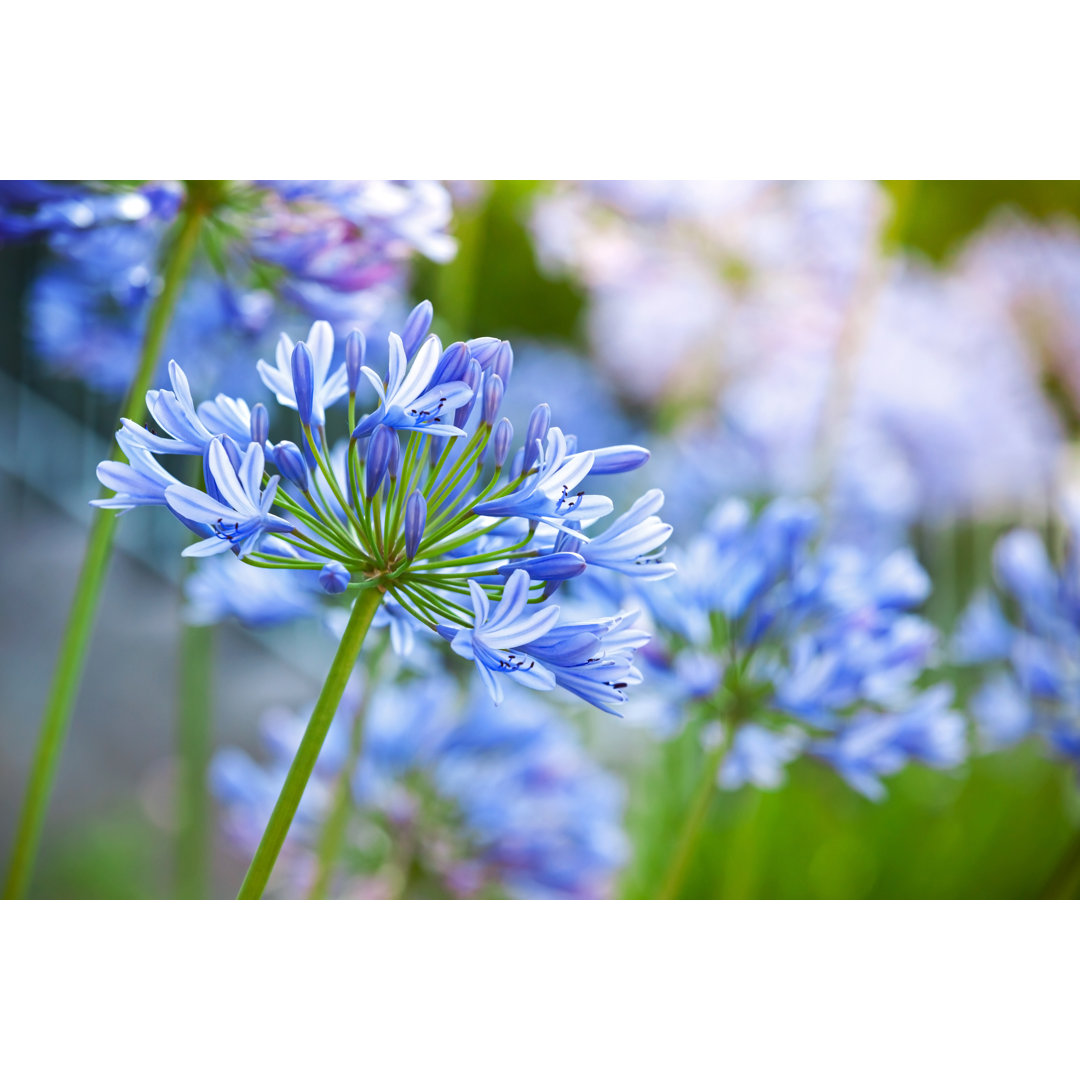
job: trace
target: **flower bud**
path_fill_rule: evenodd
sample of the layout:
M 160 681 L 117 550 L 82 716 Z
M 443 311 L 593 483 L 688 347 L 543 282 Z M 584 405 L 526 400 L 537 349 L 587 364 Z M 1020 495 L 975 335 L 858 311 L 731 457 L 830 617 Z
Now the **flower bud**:
M 398 478 L 402 457 L 401 445 L 399 437 L 395 429 L 390 428 L 391 435 L 390 450 L 387 466 L 387 472 L 392 481 Z
M 365 466 L 365 490 L 367 499 L 371 500 L 379 489 L 386 475 L 393 444 L 397 442 L 395 434 L 392 430 L 384 425 L 379 425 L 372 434 Z
M 433 317 L 433 307 L 430 301 L 424 300 L 412 310 L 407 319 L 401 337 L 407 359 L 411 360 L 429 331 Z
M 483 408 L 482 419 L 484 424 L 491 426 L 501 407 L 504 394 L 504 382 L 497 374 L 490 374 L 484 379 L 483 398 Z
M 507 418 L 503 417 L 494 428 L 492 439 L 493 458 L 496 469 L 501 469 L 506 459 L 513 437 L 513 428 L 511 423 Z
M 474 358 L 470 360 L 462 379 L 474 392 L 473 397 L 455 411 L 454 426 L 461 428 L 467 423 L 472 413 L 476 400 L 475 391 L 480 387 L 483 377 L 483 373 L 480 365 Z
M 508 386 L 509 380 L 513 365 L 513 351 L 509 341 L 502 341 L 499 346 L 492 364 L 491 370 L 501 378 L 504 387 Z
M 578 576 L 586 570 L 586 560 L 577 552 L 553 552 L 540 556 L 523 560 L 518 560 L 498 568 L 498 573 L 504 577 L 509 577 L 516 569 L 526 570 L 532 580 L 545 581 L 561 581 Z
M 589 475 L 606 475 L 627 472 L 640 468 L 648 462 L 651 453 L 645 448 L 630 444 L 605 447 L 594 451 L 594 462 Z
M 354 329 L 348 334 L 345 344 L 345 364 L 349 395 L 355 395 L 359 384 L 360 370 L 364 363 L 366 352 L 366 339 L 361 331 Z
M 273 459 L 282 477 L 306 492 L 309 487 L 309 473 L 303 455 L 296 444 L 284 439 L 273 448 Z
M 427 512 L 426 500 L 418 488 L 413 491 L 406 503 L 404 523 L 404 531 L 406 554 L 410 560 L 415 557 L 421 541 L 426 524 Z
M 467 347 L 472 356 L 478 361 L 485 372 L 491 370 L 493 362 L 501 344 L 499 339 L 492 337 L 481 337 L 467 341 Z
M 310 426 L 312 416 L 314 397 L 314 379 L 312 355 L 305 342 L 298 342 L 294 347 L 291 358 L 293 388 L 301 423 L 305 426 Z
M 471 358 L 469 348 L 463 342 L 456 342 L 447 347 L 440 360 L 430 381 L 430 386 L 436 386 L 448 382 L 462 380 Z
M 519 476 L 523 472 L 524 458 L 524 447 L 519 447 L 512 462 L 509 474 L 512 478 Z
M 349 572 L 343 564 L 337 561 L 328 561 L 320 570 L 318 574 L 318 581 L 323 590 L 331 595 L 335 595 L 345 592 L 351 578 Z
M 528 472 L 537 462 L 539 455 L 539 445 L 546 437 L 550 427 L 551 413 L 550 406 L 543 402 L 534 408 L 530 416 L 525 434 L 524 453 L 522 472 Z
M 257 403 L 251 408 L 250 423 L 250 429 L 251 441 L 260 445 L 264 445 L 268 439 L 269 429 L 269 418 L 267 408 L 261 403 Z

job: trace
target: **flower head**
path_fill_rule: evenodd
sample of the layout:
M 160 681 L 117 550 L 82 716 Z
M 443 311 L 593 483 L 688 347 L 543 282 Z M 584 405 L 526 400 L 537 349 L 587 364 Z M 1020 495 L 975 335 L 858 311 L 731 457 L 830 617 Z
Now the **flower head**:
M 595 521 L 612 510 L 612 499 L 585 490 L 591 470 L 613 474 L 644 464 L 649 452 L 626 445 L 576 452 L 576 439 L 551 424 L 547 406 L 534 410 L 535 459 L 526 467 L 525 447 L 518 451 L 521 467 L 505 469 L 513 427 L 496 413 L 503 403 L 512 362 L 510 344 L 485 338 L 444 348 L 429 334 L 431 305 L 419 305 L 401 335 L 390 333 L 388 379 L 362 364 L 359 340 L 352 337 L 344 366 L 333 367 L 333 331 L 327 323 L 315 323 L 306 343 L 281 339 L 276 367 L 260 362 L 258 372 L 281 404 L 296 410 L 300 439 L 271 442 L 268 411 L 224 394 L 197 406 L 181 366 L 169 364 L 170 388 L 150 392 L 147 402 L 158 434 L 126 420 L 118 437 L 129 463 L 102 463 L 100 476 L 118 491 L 101 506 L 164 505 L 201 537 L 183 554 L 236 556 L 261 571 L 308 575 L 327 594 L 351 602 L 361 590 L 378 590 L 381 602 L 375 625 L 390 625 L 396 651 L 408 652 L 417 631 L 441 636 L 459 656 L 471 659 L 494 702 L 502 699 L 504 677 L 537 690 L 562 688 L 604 710 L 617 712 L 641 677 L 632 656 L 648 638 L 625 613 L 560 623 L 560 607 L 549 601 L 564 581 L 597 575 L 650 581 L 674 570 L 655 553 L 672 531 L 657 517 L 664 497 L 652 490 L 608 529 L 589 539 Z M 352 368 L 372 385 L 378 403 L 341 444 L 329 446 L 326 431 L 330 409 L 353 414 L 359 396 L 349 391 Z M 156 459 L 159 454 L 199 455 L 203 463 L 203 487 L 178 483 Z

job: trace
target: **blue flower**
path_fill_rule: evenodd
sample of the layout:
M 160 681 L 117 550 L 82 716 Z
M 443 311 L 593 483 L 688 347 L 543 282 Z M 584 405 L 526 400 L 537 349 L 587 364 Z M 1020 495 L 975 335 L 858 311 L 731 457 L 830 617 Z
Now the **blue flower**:
M 440 627 L 440 633 L 449 640 L 453 651 L 464 658 L 474 660 L 483 682 L 495 703 L 502 702 L 503 688 L 492 672 L 502 673 L 533 689 L 550 690 L 556 685 L 555 677 L 522 650 L 524 646 L 545 634 L 558 622 L 559 607 L 551 606 L 526 614 L 531 582 L 526 571 L 518 570 L 507 580 L 502 597 L 493 609 L 486 594 L 475 581 L 469 581 L 474 617 L 473 628 L 453 630 L 447 627 Z
M 351 812 L 362 821 L 351 833 L 331 894 L 350 896 L 432 895 L 586 899 L 610 896 L 617 870 L 626 862 L 628 847 L 621 823 L 624 797 L 619 784 L 588 759 L 572 729 L 536 700 L 517 693 L 510 707 L 497 709 L 481 694 L 460 701 L 453 682 L 433 674 L 421 680 L 373 688 L 367 705 L 362 755 L 350 777 Z M 274 714 L 263 720 L 263 734 L 270 760 L 264 767 L 236 749 L 217 754 L 210 772 L 226 834 L 234 845 L 249 853 L 256 846 L 305 723 L 303 718 Z M 312 879 L 319 834 L 346 764 L 350 722 L 366 697 L 358 680 L 347 690 L 286 843 L 277 883 L 286 896 L 304 895 Z M 407 855 L 413 874 L 406 876 L 397 868 Z
M 611 512 L 613 504 L 606 496 L 586 494 L 583 490 L 572 491 L 592 470 L 595 458 L 592 451 L 568 454 L 566 438 L 557 426 L 547 432 L 546 444 L 537 442 L 538 459 L 535 472 L 528 473 L 518 489 L 502 497 L 480 503 L 472 510 L 476 515 L 495 516 L 520 516 L 544 522 L 558 528 L 575 532 L 566 524 L 567 518 L 594 519 Z
M 436 373 L 443 352 L 439 338 L 430 336 L 420 348 L 413 359 L 409 362 L 402 339 L 392 332 L 389 337 L 389 372 L 385 387 L 381 377 L 367 365 L 360 369 L 379 395 L 379 408 L 364 418 L 356 427 L 354 435 L 358 438 L 368 435 L 379 425 L 397 429 L 417 429 L 431 435 L 458 436 L 466 434 L 462 429 L 445 421 L 446 415 L 474 398 L 474 389 L 460 380 L 431 385 L 432 376 Z
M 505 463 L 513 428 L 495 414 L 502 405 L 513 354 L 507 342 L 477 342 L 483 364 L 460 342 L 443 351 L 437 337 L 425 335 L 433 312 L 422 303 L 409 318 L 406 340 L 390 334 L 390 377 L 385 387 L 371 368 L 359 367 L 361 340 L 351 335 L 348 366 L 332 369 L 333 331 L 316 322 L 307 345 L 282 338 L 276 369 L 260 363 L 259 372 L 281 402 L 296 408 L 305 427 L 320 430 L 302 449 L 289 441 L 271 442 L 267 408 L 222 394 L 196 407 L 184 370 L 173 362 L 168 369 L 172 386 L 147 395 L 155 432 L 125 420 L 118 439 L 130 458 L 127 464 L 102 463 L 101 477 L 114 483 L 118 494 L 103 505 L 122 509 L 163 503 L 200 537 L 184 554 L 211 555 L 230 550 L 252 566 L 268 572 L 303 573 L 330 593 L 377 588 L 381 601 L 374 625 L 389 625 L 396 653 L 408 652 L 417 631 L 436 632 L 474 662 L 491 695 L 502 695 L 498 672 L 536 689 L 563 688 L 602 709 L 618 712 L 641 676 L 632 658 L 649 637 L 625 614 L 557 625 L 560 609 L 547 601 L 559 582 L 597 576 L 596 597 L 605 613 L 624 607 L 609 582 L 623 576 L 645 584 L 674 570 L 654 553 L 672 531 L 657 515 L 664 497 L 654 489 L 590 543 L 594 520 L 612 509 L 611 498 L 569 491 L 600 463 L 605 474 L 641 464 L 648 452 L 627 444 L 576 453 L 577 439 L 550 425 L 550 409 L 542 404 L 533 410 L 536 460 L 524 472 L 491 466 L 488 443 L 500 443 L 497 456 Z M 326 439 L 327 410 L 344 403 L 350 371 L 363 372 L 382 394 L 379 408 L 335 446 Z M 178 483 L 155 461 L 155 455 L 176 453 L 202 457 L 202 489 Z M 272 543 L 273 533 L 290 533 L 283 550 Z M 267 465 L 278 472 L 262 487 Z M 345 413 L 356 409 L 351 393 Z M 454 425 L 443 422 L 455 408 Z
M 213 555 L 237 546 L 241 557 L 252 553 L 267 533 L 293 531 L 292 523 L 272 513 L 278 478 L 274 477 L 262 488 L 264 458 L 262 446 L 252 443 L 244 453 L 239 468 L 234 468 L 220 438 L 210 444 L 208 460 L 209 469 L 221 498 L 216 499 L 195 488 L 177 482 L 165 490 L 167 505 L 182 519 L 205 524 L 213 531 L 211 536 L 184 549 L 182 555 L 197 557 Z
M 720 782 L 729 787 L 741 782 L 777 784 L 785 762 L 810 750 L 864 794 L 876 797 L 884 790 L 879 780 L 913 759 L 941 768 L 951 768 L 963 758 L 963 724 L 947 707 L 952 689 L 944 684 L 920 697 L 919 681 L 935 659 L 937 638 L 934 628 L 911 610 L 925 599 L 930 582 L 909 551 L 897 551 L 882 559 L 840 544 L 814 545 L 818 517 L 812 505 L 778 498 L 755 517 L 743 502 L 729 501 L 719 506 L 681 564 L 680 574 L 649 589 L 643 596 L 667 634 L 671 652 L 650 650 L 644 655 L 674 683 L 671 694 L 690 716 L 719 718 L 732 731 Z M 678 666 L 685 651 L 679 638 L 688 638 L 697 656 L 710 647 L 725 671 L 713 688 Z
M 347 394 L 347 372 L 343 365 L 331 370 L 334 348 L 334 331 L 328 322 L 320 320 L 313 323 L 304 343 L 310 352 L 312 375 L 312 384 L 308 392 L 311 398 L 310 416 L 312 426 L 320 428 L 325 425 L 326 410 Z M 289 336 L 283 333 L 279 338 L 275 355 L 275 367 L 260 359 L 256 366 L 262 381 L 275 395 L 280 405 L 296 410 L 298 406 L 294 384 L 292 358 L 295 346 Z
M 128 463 L 109 461 L 101 462 L 97 469 L 97 476 L 102 485 L 113 490 L 116 494 L 109 498 L 91 500 L 91 505 L 105 509 L 117 509 L 123 512 L 138 506 L 166 505 L 165 493 L 167 488 L 178 482 L 126 428 L 122 428 L 116 435 L 118 444 L 128 459 Z
M 188 622 L 198 625 L 214 624 L 232 617 L 250 628 L 271 626 L 314 615 L 319 608 L 311 571 L 294 570 L 285 572 L 250 565 L 238 559 L 207 559 L 200 561 L 196 570 L 185 578 L 184 591 L 187 602 L 185 617 Z M 290 549 L 275 537 L 269 536 L 259 550 L 287 554 Z
M 0 181 L 0 239 L 26 239 L 34 236 L 83 231 L 102 226 L 137 222 L 152 216 L 167 220 L 174 216 L 179 204 L 178 191 L 172 186 L 155 184 L 132 190 L 105 190 L 74 183 L 32 181 Z
M 972 697 L 971 705 L 984 747 L 995 750 L 1032 733 L 1041 737 L 1054 753 L 1080 763 L 1080 532 L 1068 506 L 1063 515 L 1068 528 L 1064 564 L 1059 568 L 1053 564 L 1040 537 L 1028 530 L 1015 530 L 1000 539 L 994 551 L 995 574 L 1001 591 L 1012 601 L 1018 617 L 1010 622 L 996 598 L 984 592 L 976 595 L 959 622 L 952 649 L 958 661 L 988 665 L 985 681 Z
M 589 539 L 587 544 L 578 543 L 578 549 L 587 564 L 604 568 L 633 577 L 658 581 L 675 573 L 675 563 L 662 562 L 662 553 L 656 553 L 672 534 L 672 526 L 661 521 L 657 512 L 663 507 L 664 495 L 659 489 L 652 489 L 636 501 L 629 510 L 619 517 L 603 532 Z

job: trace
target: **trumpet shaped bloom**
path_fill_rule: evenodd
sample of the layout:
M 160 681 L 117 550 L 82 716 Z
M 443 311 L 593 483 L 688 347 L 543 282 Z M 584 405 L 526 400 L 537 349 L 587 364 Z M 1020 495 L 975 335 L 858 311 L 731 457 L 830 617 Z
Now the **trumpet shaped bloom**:
M 443 354 L 439 339 L 434 336 L 428 337 L 410 362 L 403 341 L 397 334 L 391 334 L 389 341 L 389 372 L 385 385 L 377 372 L 365 365 L 360 370 L 374 388 L 379 398 L 379 406 L 375 411 L 362 419 L 353 433 L 358 438 L 370 435 L 378 425 L 396 429 L 419 429 L 430 435 L 455 436 L 465 435 L 465 431 L 453 424 L 446 422 L 446 417 L 473 398 L 475 388 L 460 380 L 431 384 Z
M 208 526 L 212 535 L 184 549 L 184 556 L 201 557 L 216 554 L 235 547 L 241 557 L 251 554 L 267 533 L 292 531 L 294 527 L 290 522 L 272 513 L 278 478 L 274 477 L 262 488 L 264 457 L 262 446 L 252 443 L 243 454 L 239 467 L 234 467 L 221 439 L 214 439 L 209 447 L 208 468 L 221 498 L 214 498 L 201 490 L 177 482 L 165 490 L 165 499 L 169 507 L 181 518 Z
M 301 397 L 306 395 L 311 426 L 321 427 L 325 426 L 326 409 L 334 404 L 347 393 L 347 371 L 343 364 L 332 370 L 334 347 L 334 333 L 330 324 L 322 319 L 313 323 L 304 342 L 310 356 L 310 382 Z M 299 411 L 297 387 L 294 380 L 293 354 L 296 346 L 287 334 L 282 333 L 279 338 L 273 366 L 260 359 L 256 366 L 263 383 L 273 392 L 281 405 Z

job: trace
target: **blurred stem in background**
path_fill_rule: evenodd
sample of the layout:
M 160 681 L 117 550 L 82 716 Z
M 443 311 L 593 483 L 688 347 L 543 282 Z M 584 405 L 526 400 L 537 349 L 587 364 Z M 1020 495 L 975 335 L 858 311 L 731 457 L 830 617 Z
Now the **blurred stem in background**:
M 176 862 L 177 896 L 184 899 L 203 899 L 208 895 L 211 842 L 211 811 L 207 781 L 208 770 L 212 751 L 213 724 L 214 626 L 191 625 L 181 616 L 177 672 L 176 731 L 177 766 L 175 799 L 177 835 Z M 191 571 L 193 560 L 185 562 L 185 571 Z
M 891 210 L 885 216 L 880 230 L 866 247 L 837 339 L 815 447 L 815 487 L 826 510 L 844 442 L 847 424 L 857 390 L 860 353 L 891 266 L 890 258 L 897 253 L 904 235 L 917 187 L 916 181 L 895 181 L 886 185 L 892 200 Z
M 380 677 L 382 660 L 389 640 L 388 633 L 370 655 L 362 696 L 353 714 L 350 732 L 350 741 L 343 767 L 335 785 L 331 807 L 322 827 L 317 846 L 317 869 L 308 895 L 308 899 L 323 899 L 328 896 L 333 874 L 342 853 L 352 806 L 352 785 L 363 748 L 363 729 L 371 695 Z
M 82 672 L 111 551 L 117 520 L 116 513 L 97 511 L 94 517 L 41 724 L 39 739 L 19 820 L 3 898 L 12 899 L 25 895 L 31 879 L 45 817 Z M 119 415 L 141 421 L 145 414 L 145 396 L 159 360 L 164 340 L 195 253 L 203 222 L 218 198 L 218 183 L 188 181 L 186 199 L 163 259 L 163 288 L 151 307 L 136 371 Z M 113 460 L 119 457 L 119 447 L 113 446 Z
M 718 774 L 733 734 L 726 725 L 722 725 L 722 732 L 715 745 L 707 755 L 699 782 L 683 822 L 657 896 L 658 899 L 674 899 L 678 897 L 693 860 L 716 789 Z
M 354 603 L 349 620 L 319 696 L 268 823 L 239 892 L 237 899 L 259 899 L 263 894 L 341 700 L 346 685 L 359 656 L 368 629 L 382 598 L 382 589 L 373 584 L 361 590 Z M 362 731 L 355 738 L 362 738 Z

